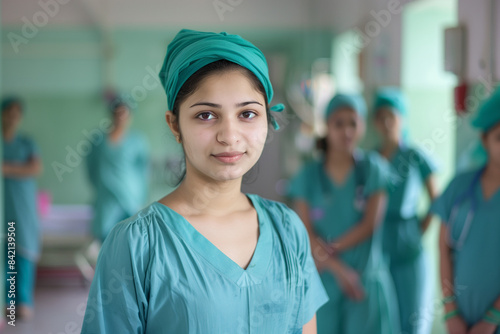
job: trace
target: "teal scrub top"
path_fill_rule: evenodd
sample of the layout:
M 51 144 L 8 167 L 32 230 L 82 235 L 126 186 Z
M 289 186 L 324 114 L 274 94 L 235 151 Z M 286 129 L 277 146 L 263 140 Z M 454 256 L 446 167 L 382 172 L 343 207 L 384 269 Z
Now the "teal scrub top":
M 383 227 L 384 233 L 384 238 L 383 245 L 384 251 L 389 257 L 392 264 L 402 261 L 414 259 L 421 253 L 422 249 L 421 238 L 422 234 L 420 220 L 417 216 L 417 210 L 420 197 L 426 180 L 436 169 L 436 165 L 429 157 L 419 150 L 402 145 L 397 150 L 389 159 L 392 171 L 388 190 L 388 202 L 386 216 Z
M 457 306 L 468 325 L 470 326 L 480 321 L 487 311 L 500 296 L 500 267 L 498 259 L 500 252 L 500 189 L 488 200 L 484 198 L 480 182 L 475 183 L 471 191 L 467 191 L 479 169 L 457 175 L 442 194 L 433 204 L 431 210 L 440 217 L 442 221 L 451 231 L 451 246 L 455 294 L 457 298 Z M 470 229 L 466 234 L 467 221 L 466 217 L 473 210 L 473 218 L 470 222 Z M 462 245 L 457 242 L 462 235 L 464 241 Z M 496 328 L 496 334 L 500 334 L 500 328 Z M 460 200 L 467 193 L 465 200 Z M 457 214 L 451 214 L 454 209 Z
M 343 235 L 362 219 L 364 212 L 364 206 L 360 206 L 360 199 L 364 200 L 373 194 L 387 189 L 390 170 L 388 164 L 375 152 L 360 153 L 365 156 L 359 167 L 353 167 L 343 184 L 338 184 L 327 175 L 324 166 L 324 159 L 308 162 L 291 181 L 288 194 L 293 199 L 306 201 L 309 207 L 310 217 L 313 227 L 317 235 L 327 242 L 331 242 Z M 372 237 L 341 254 L 341 260 L 360 273 L 370 269 L 369 261 L 372 248 Z M 356 168 L 364 175 L 363 197 L 357 195 L 356 188 L 361 181 L 357 181 Z M 380 237 L 376 237 L 377 241 L 376 253 L 381 252 Z
M 247 269 L 243 269 L 218 249 L 178 213 L 158 202 L 153 203 L 130 218 L 117 224 L 102 246 L 94 279 L 92 283 L 81 333 L 149 333 L 153 334 L 170 333 L 302 333 L 302 328 L 328 299 L 312 259 L 307 232 L 302 222 L 294 212 L 283 204 L 264 199 L 256 195 L 247 195 L 257 211 L 260 231 L 255 252 Z
M 7 222 L 15 222 L 16 253 L 32 261 L 36 261 L 40 253 L 40 233 L 39 220 L 37 208 L 37 191 L 36 182 L 34 177 L 4 177 L 4 207 L 5 221 L 4 225 L 7 230 Z M 23 164 L 27 162 L 32 158 L 39 156 L 39 150 L 35 143 L 27 136 L 16 134 L 14 138 L 10 141 L 2 140 L 3 148 L 3 162 L 8 163 Z
M 147 195 L 149 157 L 147 141 L 141 133 L 134 131 L 129 131 L 118 143 L 112 143 L 107 135 L 98 143 L 94 145 L 86 161 L 89 178 L 95 191 L 94 219 L 92 229 L 94 235 L 99 236 L 107 235 L 113 226 L 121 220 L 130 217 L 146 203 Z M 106 213 L 112 212 L 114 207 L 119 207 L 123 213 L 120 217 L 113 219 L 113 216 Z

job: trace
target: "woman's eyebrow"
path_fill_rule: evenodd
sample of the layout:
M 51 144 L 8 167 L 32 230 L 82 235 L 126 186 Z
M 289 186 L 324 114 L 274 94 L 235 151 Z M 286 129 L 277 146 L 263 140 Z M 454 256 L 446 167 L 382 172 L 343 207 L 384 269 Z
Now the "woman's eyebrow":
M 256 101 L 246 101 L 248 102 L 244 102 L 236 104 L 236 107 L 242 107 L 252 104 L 257 104 L 261 106 L 262 106 L 262 104 Z
M 206 106 L 214 108 L 221 108 L 223 107 L 219 104 L 212 103 L 208 102 L 199 102 L 194 104 L 189 108 L 191 108 L 197 106 Z M 256 101 L 245 101 L 247 102 L 243 102 L 236 104 L 236 107 L 243 107 L 252 104 L 257 104 L 261 106 L 262 106 L 262 104 Z
M 223 107 L 219 104 L 216 104 L 208 102 L 199 102 L 194 104 L 189 108 L 191 108 L 197 106 L 206 106 L 214 108 L 219 108 L 219 109 Z

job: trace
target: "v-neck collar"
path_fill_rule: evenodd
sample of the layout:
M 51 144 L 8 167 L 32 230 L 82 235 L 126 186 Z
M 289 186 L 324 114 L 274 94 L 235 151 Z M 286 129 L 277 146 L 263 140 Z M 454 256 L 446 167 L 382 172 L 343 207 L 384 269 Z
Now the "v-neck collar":
M 351 167 L 349 171 L 344 178 L 344 180 L 340 183 L 335 180 L 328 172 L 325 159 L 323 158 L 320 163 L 321 172 L 326 181 L 330 186 L 331 187 L 335 189 L 341 189 L 346 187 L 350 180 L 353 175 L 355 167 L 354 165 Z
M 476 188 L 475 190 L 477 195 L 480 199 L 482 203 L 486 203 L 486 204 L 491 202 L 498 196 L 500 196 L 500 188 L 497 188 L 495 192 L 488 198 L 485 197 L 483 186 L 481 179 L 477 182 Z
M 246 269 L 242 268 L 199 232 L 181 215 L 167 206 L 157 201 L 152 202 L 165 219 L 165 221 L 175 232 L 184 241 L 223 275 L 241 287 L 260 283 L 265 276 L 270 262 L 272 247 L 272 239 L 270 223 L 266 213 L 261 207 L 258 200 L 257 195 L 250 194 L 246 194 L 252 203 L 257 213 L 259 228 L 259 235 L 256 247 L 250 262 Z M 176 219 L 171 219 L 173 215 Z

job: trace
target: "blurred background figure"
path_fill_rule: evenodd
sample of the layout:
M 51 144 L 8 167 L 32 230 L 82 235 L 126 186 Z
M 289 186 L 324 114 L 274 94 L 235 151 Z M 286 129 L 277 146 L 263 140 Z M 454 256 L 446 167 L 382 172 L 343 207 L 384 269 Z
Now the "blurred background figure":
M 481 131 L 481 138 L 488 157 L 485 165 L 457 175 L 432 207 L 432 211 L 438 215 L 442 221 L 439 244 L 440 248 L 440 260 L 441 280 L 445 313 L 444 318 L 449 334 L 500 334 L 500 268 L 498 256 L 500 252 L 500 87 L 496 92 L 483 104 L 472 124 Z
M 389 166 L 376 152 L 364 152 L 356 147 L 365 130 L 366 105 L 361 96 L 337 94 L 330 102 L 326 110 L 327 136 L 322 142 L 323 154 L 319 160 L 306 164 L 292 181 L 289 194 L 294 200 L 296 210 L 306 226 L 310 236 L 312 252 L 322 279 L 330 299 L 317 313 L 318 334 L 346 333 L 399 334 L 399 321 L 394 290 L 390 276 L 382 260 L 381 232 L 379 227 L 385 211 L 386 199 L 386 191 L 389 179 Z
M 149 157 L 147 141 L 141 133 L 129 130 L 131 119 L 131 110 L 124 100 L 115 99 L 110 105 L 111 126 L 108 133 L 103 133 L 103 139 L 94 146 L 86 159 L 89 179 L 93 187 L 95 196 L 94 203 L 94 219 L 92 225 L 92 234 L 102 243 L 115 224 L 124 219 L 128 218 L 146 204 L 147 195 Z
M 117 98 L 110 103 L 109 109 L 111 118 L 111 125 L 108 133 L 95 132 L 94 144 L 86 159 L 86 163 L 89 179 L 94 191 L 94 199 L 93 206 L 94 216 L 91 226 L 91 232 L 95 239 L 75 255 L 75 261 L 85 278 L 91 282 L 100 246 L 113 227 L 119 222 L 131 216 L 147 203 L 147 188 L 149 181 L 149 150 L 147 141 L 141 133 L 135 130 L 129 130 L 131 119 L 131 111 L 129 106 L 123 99 Z
M 388 195 L 388 205 L 383 227 L 383 245 L 384 255 L 388 262 L 398 298 L 399 313 L 403 333 L 414 334 L 420 334 L 429 333 L 433 322 L 429 320 L 416 321 L 412 315 L 422 313 L 424 308 L 431 302 L 433 280 L 429 273 L 429 264 L 423 251 L 422 237 L 429 226 L 432 216 L 428 214 L 422 221 L 417 215 L 419 200 L 424 185 L 432 202 L 436 196 L 436 188 L 433 176 L 435 169 L 434 163 L 419 150 L 408 145 L 407 141 L 406 124 L 407 108 L 405 98 L 400 90 L 396 88 L 383 88 L 378 91 L 375 97 L 374 108 L 374 117 L 375 127 L 382 139 L 381 146 L 376 150 L 390 163 L 392 170 L 391 180 Z
M 41 172 L 42 166 L 37 146 L 28 136 L 18 133 L 18 128 L 23 116 L 23 103 L 18 97 L 7 97 L 2 100 L 1 106 L 2 118 L 2 133 L 3 157 L 2 170 L 4 186 L 3 194 L 4 198 L 4 233 L 15 238 L 7 241 L 15 245 L 14 252 L 6 247 L 4 261 L 5 272 L 17 272 L 15 282 L 16 288 L 14 301 L 18 316 L 27 320 L 31 319 L 33 315 L 35 278 L 36 278 L 36 264 L 40 254 L 40 232 L 37 205 L 37 191 L 35 179 Z M 8 307 L 12 301 L 7 293 L 6 301 Z M 9 264 L 9 260 L 14 260 L 13 267 Z M 6 285 L 8 291 L 11 286 Z M 7 278 L 12 277 L 8 273 Z

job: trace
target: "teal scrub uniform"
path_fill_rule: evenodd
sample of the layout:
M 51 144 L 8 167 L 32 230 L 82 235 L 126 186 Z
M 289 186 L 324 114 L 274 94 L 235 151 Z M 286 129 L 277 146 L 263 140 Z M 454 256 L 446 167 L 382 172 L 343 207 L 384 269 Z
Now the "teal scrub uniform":
M 139 210 L 146 200 L 147 195 L 148 171 L 148 146 L 144 137 L 139 133 L 131 131 L 117 143 L 112 143 L 106 135 L 100 143 L 93 146 L 91 153 L 87 156 L 87 163 L 89 178 L 95 190 L 94 215 L 92 226 L 92 232 L 95 237 L 103 241 L 116 223 L 129 217 Z
M 36 270 L 36 263 L 40 254 L 40 231 L 37 207 L 37 191 L 35 177 L 3 177 L 4 186 L 4 224 L 5 232 L 7 235 L 8 222 L 15 222 L 15 248 L 16 264 L 15 271 L 6 266 L 6 272 L 17 271 L 16 284 L 16 300 L 18 304 L 22 304 L 33 305 L 33 295 Z M 31 159 L 39 156 L 39 152 L 35 143 L 29 138 L 22 135 L 16 134 L 12 140 L 8 141 L 3 140 L 3 162 L 13 164 L 25 164 Z M 7 263 L 9 255 L 6 248 L 5 254 Z M 11 276 L 7 274 L 7 279 Z
M 320 280 L 311 254 L 307 232 L 302 222 L 294 212 L 283 204 L 263 199 L 256 195 L 248 195 L 257 212 L 260 232 L 256 248 L 249 266 L 244 270 L 224 254 L 179 214 L 159 202 L 155 202 L 115 227 L 103 244 L 99 257 L 95 276 L 91 287 L 81 333 L 149 333 L 154 334 L 187 333 L 216 333 L 220 334 L 249 333 L 302 333 L 302 327 L 312 319 L 318 308 L 326 302 L 328 298 Z
M 426 180 L 436 169 L 434 164 L 428 157 L 418 150 L 401 145 L 389 160 L 392 170 L 388 194 L 388 204 L 386 216 L 383 226 L 383 245 L 384 255 L 388 263 L 398 298 L 400 320 L 403 333 L 412 334 L 423 334 L 431 332 L 432 320 L 423 316 L 431 303 L 433 286 L 429 272 L 429 265 L 422 247 L 422 238 L 421 221 L 417 216 L 417 206 Z
M 365 293 L 364 299 L 360 301 L 351 300 L 344 294 L 330 271 L 323 271 L 320 275 L 329 296 L 330 301 L 317 312 L 318 334 L 332 334 L 336 333 L 351 334 L 367 333 L 374 334 L 399 334 L 399 320 L 394 287 L 387 268 L 382 258 L 382 250 L 380 229 L 377 229 L 372 237 L 339 255 L 341 261 L 352 268 L 359 274 Z M 364 213 L 364 206 L 361 202 L 375 193 L 386 190 L 388 184 L 389 166 L 376 152 L 365 153 L 357 152 L 365 158 L 358 161 L 343 184 L 338 184 L 329 177 L 324 168 L 324 160 L 309 162 L 290 183 L 289 195 L 293 200 L 305 200 L 309 207 L 310 217 L 315 233 L 326 242 L 331 242 L 339 238 L 361 221 Z M 361 194 L 357 194 L 358 187 L 364 184 Z
M 458 310 L 469 327 L 480 321 L 500 296 L 500 267 L 498 259 L 500 252 L 500 189 L 490 198 L 485 200 L 480 182 L 472 182 L 479 170 L 475 170 L 457 175 L 450 183 L 445 191 L 433 204 L 431 210 L 438 215 L 451 232 L 450 238 L 454 282 L 454 289 Z M 500 327 L 496 328 L 495 334 L 500 334 Z M 466 218 L 471 212 L 473 216 L 471 220 Z M 463 243 L 458 241 L 462 239 Z

